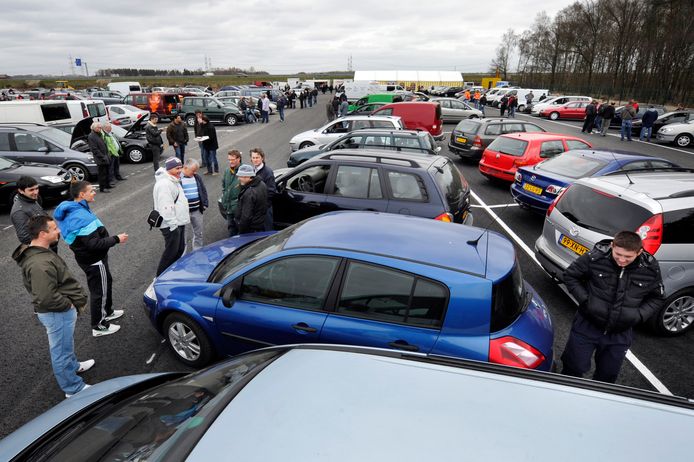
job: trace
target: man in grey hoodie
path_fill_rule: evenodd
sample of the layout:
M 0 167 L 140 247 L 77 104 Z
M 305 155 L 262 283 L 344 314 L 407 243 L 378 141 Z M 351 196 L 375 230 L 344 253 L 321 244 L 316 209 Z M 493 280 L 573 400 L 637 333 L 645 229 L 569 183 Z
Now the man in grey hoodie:
M 163 220 L 160 229 L 165 241 L 165 247 L 159 263 L 156 274 L 158 276 L 183 255 L 185 248 L 185 237 L 184 232 L 186 224 L 190 223 L 189 205 L 182 187 L 180 180 L 182 169 L 182 162 L 176 157 L 169 157 L 165 163 L 165 167 L 158 169 L 155 174 L 155 184 L 153 192 L 154 209 L 158 211 Z

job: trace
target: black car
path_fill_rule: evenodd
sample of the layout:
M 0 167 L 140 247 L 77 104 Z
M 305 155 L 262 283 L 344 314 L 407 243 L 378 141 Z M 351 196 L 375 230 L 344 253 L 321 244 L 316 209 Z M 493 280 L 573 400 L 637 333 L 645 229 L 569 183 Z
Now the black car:
M 112 124 L 112 133 L 120 143 L 124 154 L 121 160 L 133 163 L 141 163 L 151 159 L 151 152 L 147 147 L 144 124 L 148 121 L 149 117 L 141 117 L 127 130 Z M 74 141 L 73 148 L 79 149 L 87 144 L 87 139 L 91 130 L 92 119 L 86 118 L 73 127 L 71 131 Z
M 459 122 L 453 130 L 451 134 L 448 147 L 452 153 L 458 154 L 461 158 L 477 160 L 481 158 L 482 153 L 490 143 L 496 139 L 499 135 L 520 132 L 546 132 L 543 128 L 533 123 L 516 119 L 496 118 L 486 118 L 484 119 L 466 119 Z
M 436 155 L 440 150 L 430 133 L 426 131 L 374 129 L 375 130 L 360 130 L 346 134 L 332 142 L 322 145 L 306 147 L 293 152 L 288 159 L 287 167 L 295 167 L 309 159 L 326 152 L 341 149 L 382 149 L 412 153 L 419 153 L 427 155 Z
M 449 87 L 442 92 L 441 92 L 440 96 L 445 97 L 455 97 L 455 94 L 459 92 L 464 91 L 464 87 Z
M 685 123 L 694 119 L 694 112 L 683 110 L 681 111 L 675 111 L 663 113 L 659 111 L 659 116 L 653 124 L 652 131 L 653 137 L 657 133 L 659 129 L 666 125 L 676 123 Z M 635 134 L 639 134 L 642 127 L 642 119 L 632 121 L 632 132 Z
M 358 106 L 354 109 L 347 114 L 349 115 L 366 115 L 370 114 L 377 109 L 389 103 L 381 102 L 373 102 L 375 103 L 370 103 Z
M 52 201 L 55 202 L 66 199 L 72 176 L 68 171 L 62 168 L 51 165 L 38 163 L 20 163 L 4 157 L 0 157 L 0 206 L 12 207 L 14 197 L 17 193 L 17 187 L 16 182 L 22 176 L 31 176 L 39 183 L 39 195 L 44 202 Z
M 285 172 L 276 172 L 277 192 L 273 200 L 275 228 L 282 228 L 307 218 L 328 212 L 342 210 L 365 210 L 417 216 L 451 222 L 472 224 L 468 183 L 450 158 L 436 155 L 430 156 L 377 149 L 345 149 L 325 153 Z
M 639 133 L 641 128 L 641 119 L 648 108 L 647 106 L 639 106 L 638 110 L 635 116 L 632 120 L 632 131 L 636 131 L 634 129 L 634 125 L 637 125 Z M 622 120 L 621 117 L 621 113 L 624 107 L 625 106 L 620 106 L 615 108 L 615 115 L 613 119 L 611 119 L 610 128 L 617 128 L 621 129 Z M 658 107 L 653 108 L 658 112 L 659 116 L 665 114 L 666 111 L 664 107 Z M 655 133 L 658 131 L 654 128 L 653 133 Z

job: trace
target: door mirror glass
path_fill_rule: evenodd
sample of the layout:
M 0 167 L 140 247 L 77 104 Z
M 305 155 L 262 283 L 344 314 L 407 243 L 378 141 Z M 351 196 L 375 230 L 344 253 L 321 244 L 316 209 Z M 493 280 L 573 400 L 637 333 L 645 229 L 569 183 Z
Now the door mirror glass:
M 37 148 L 38 153 L 39 152 L 48 153 L 50 151 L 48 147 L 44 146 Z

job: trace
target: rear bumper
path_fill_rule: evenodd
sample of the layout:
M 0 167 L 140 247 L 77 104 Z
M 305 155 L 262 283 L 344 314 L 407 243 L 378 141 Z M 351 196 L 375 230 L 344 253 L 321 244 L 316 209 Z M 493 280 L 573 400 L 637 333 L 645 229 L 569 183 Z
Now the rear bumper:
M 560 260 L 549 248 L 543 236 L 540 236 L 535 243 L 535 255 L 542 267 L 548 275 L 563 282 L 563 274 L 565 269 L 556 262 Z
M 464 158 L 476 159 L 480 159 L 484 149 L 476 146 L 472 146 L 462 145 L 458 144 L 453 141 L 453 137 L 450 139 L 448 145 L 450 151 Z
M 515 182 L 515 171 L 508 171 L 494 168 L 480 162 L 479 166 L 479 170 L 483 175 L 490 176 L 504 180 L 510 182 Z
M 547 201 L 538 196 L 526 193 L 515 181 L 510 188 L 510 192 L 513 198 L 513 200 L 521 206 L 528 208 L 534 212 L 542 214 L 545 214 L 552 201 Z

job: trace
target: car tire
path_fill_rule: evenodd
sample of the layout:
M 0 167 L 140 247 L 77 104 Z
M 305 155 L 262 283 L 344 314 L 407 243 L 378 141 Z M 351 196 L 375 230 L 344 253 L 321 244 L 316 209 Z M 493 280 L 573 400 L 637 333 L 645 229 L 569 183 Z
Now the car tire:
M 549 114 L 549 119 L 554 121 L 559 119 L 560 116 L 558 112 L 553 112 Z
M 126 156 L 127 160 L 131 163 L 135 163 L 135 164 L 144 162 L 146 157 L 145 150 L 140 147 L 129 147 L 126 152 Z
M 201 327 L 189 317 L 180 313 L 172 313 L 165 318 L 163 325 L 163 332 L 169 346 L 178 360 L 191 367 L 196 368 L 200 368 L 208 364 L 214 356 L 213 347 L 207 336 Z
M 305 141 L 300 144 L 299 147 L 301 149 L 315 145 L 314 144 L 314 143 L 309 141 Z
M 679 147 L 687 147 L 691 146 L 693 140 L 691 135 L 685 133 L 679 135 L 675 137 L 675 144 Z
M 185 119 L 186 125 L 189 127 L 194 127 L 196 120 L 196 116 L 194 115 L 189 115 L 185 117 Z
M 72 177 L 79 181 L 88 180 L 90 175 L 86 168 L 78 164 L 68 164 L 63 167 L 72 175 Z
M 238 119 L 235 115 L 231 114 L 230 114 L 226 116 L 224 120 L 226 124 L 230 126 L 234 126 L 237 125 L 238 121 Z
M 678 292 L 667 298 L 662 309 L 651 317 L 648 322 L 653 331 L 661 335 L 670 337 L 681 335 L 690 330 L 694 324 L 694 289 L 689 288 Z
M 523 113 L 525 109 L 525 105 L 519 105 L 517 108 L 517 112 L 519 112 Z

